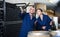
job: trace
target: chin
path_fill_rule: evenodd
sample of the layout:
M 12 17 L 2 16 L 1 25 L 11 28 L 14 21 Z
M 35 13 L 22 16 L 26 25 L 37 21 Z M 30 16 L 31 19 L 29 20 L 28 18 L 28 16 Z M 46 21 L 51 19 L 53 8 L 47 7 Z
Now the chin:
M 31 14 L 35 14 L 33 13 L 31 12 Z

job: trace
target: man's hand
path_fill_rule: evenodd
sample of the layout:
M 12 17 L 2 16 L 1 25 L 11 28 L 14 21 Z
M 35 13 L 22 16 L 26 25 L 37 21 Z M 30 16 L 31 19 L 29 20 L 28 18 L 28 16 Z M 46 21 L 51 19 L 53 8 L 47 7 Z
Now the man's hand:
M 46 27 L 47 26 L 42 26 L 42 30 L 43 28 L 45 31 Z
M 22 11 L 24 11 L 22 7 L 20 7 L 21 11 L 21 13 L 25 13 Z

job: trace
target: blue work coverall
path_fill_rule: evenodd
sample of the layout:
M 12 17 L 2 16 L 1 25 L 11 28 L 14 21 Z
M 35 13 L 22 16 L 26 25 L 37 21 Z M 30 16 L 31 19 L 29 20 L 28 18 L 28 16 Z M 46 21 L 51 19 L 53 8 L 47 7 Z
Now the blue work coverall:
M 30 17 L 29 13 L 23 13 L 25 14 L 20 14 L 20 15 L 23 19 L 22 25 L 19 33 L 19 37 L 27 37 L 29 31 L 32 31 L 34 27 L 34 23 L 36 19 L 35 18 L 33 15 L 31 20 Z
M 48 16 L 43 14 L 43 20 L 40 19 L 40 16 L 37 20 L 37 22 L 36 29 L 39 30 L 43 30 L 42 27 L 42 26 L 46 26 L 45 31 L 49 31 L 47 30 L 51 29 L 51 28 L 50 22 L 52 21 Z

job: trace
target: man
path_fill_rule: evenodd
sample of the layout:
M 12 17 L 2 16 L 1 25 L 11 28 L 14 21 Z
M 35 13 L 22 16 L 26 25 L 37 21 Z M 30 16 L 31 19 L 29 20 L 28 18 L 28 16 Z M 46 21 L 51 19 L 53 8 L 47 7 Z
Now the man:
M 35 19 L 35 17 L 33 15 L 35 11 L 35 9 L 32 5 L 29 10 L 29 13 L 21 13 L 20 15 L 22 16 L 23 20 L 21 28 L 19 35 L 19 37 L 27 37 L 28 32 L 33 30 Z

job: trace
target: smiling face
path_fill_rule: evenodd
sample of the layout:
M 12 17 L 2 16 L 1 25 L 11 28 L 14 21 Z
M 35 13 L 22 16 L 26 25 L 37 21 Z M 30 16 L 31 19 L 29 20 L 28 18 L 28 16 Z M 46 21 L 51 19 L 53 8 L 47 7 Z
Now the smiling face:
M 42 15 L 43 14 L 41 9 L 37 9 L 37 11 L 36 11 L 38 15 Z
M 35 13 L 35 8 L 31 6 L 29 10 L 29 11 L 31 14 Z

